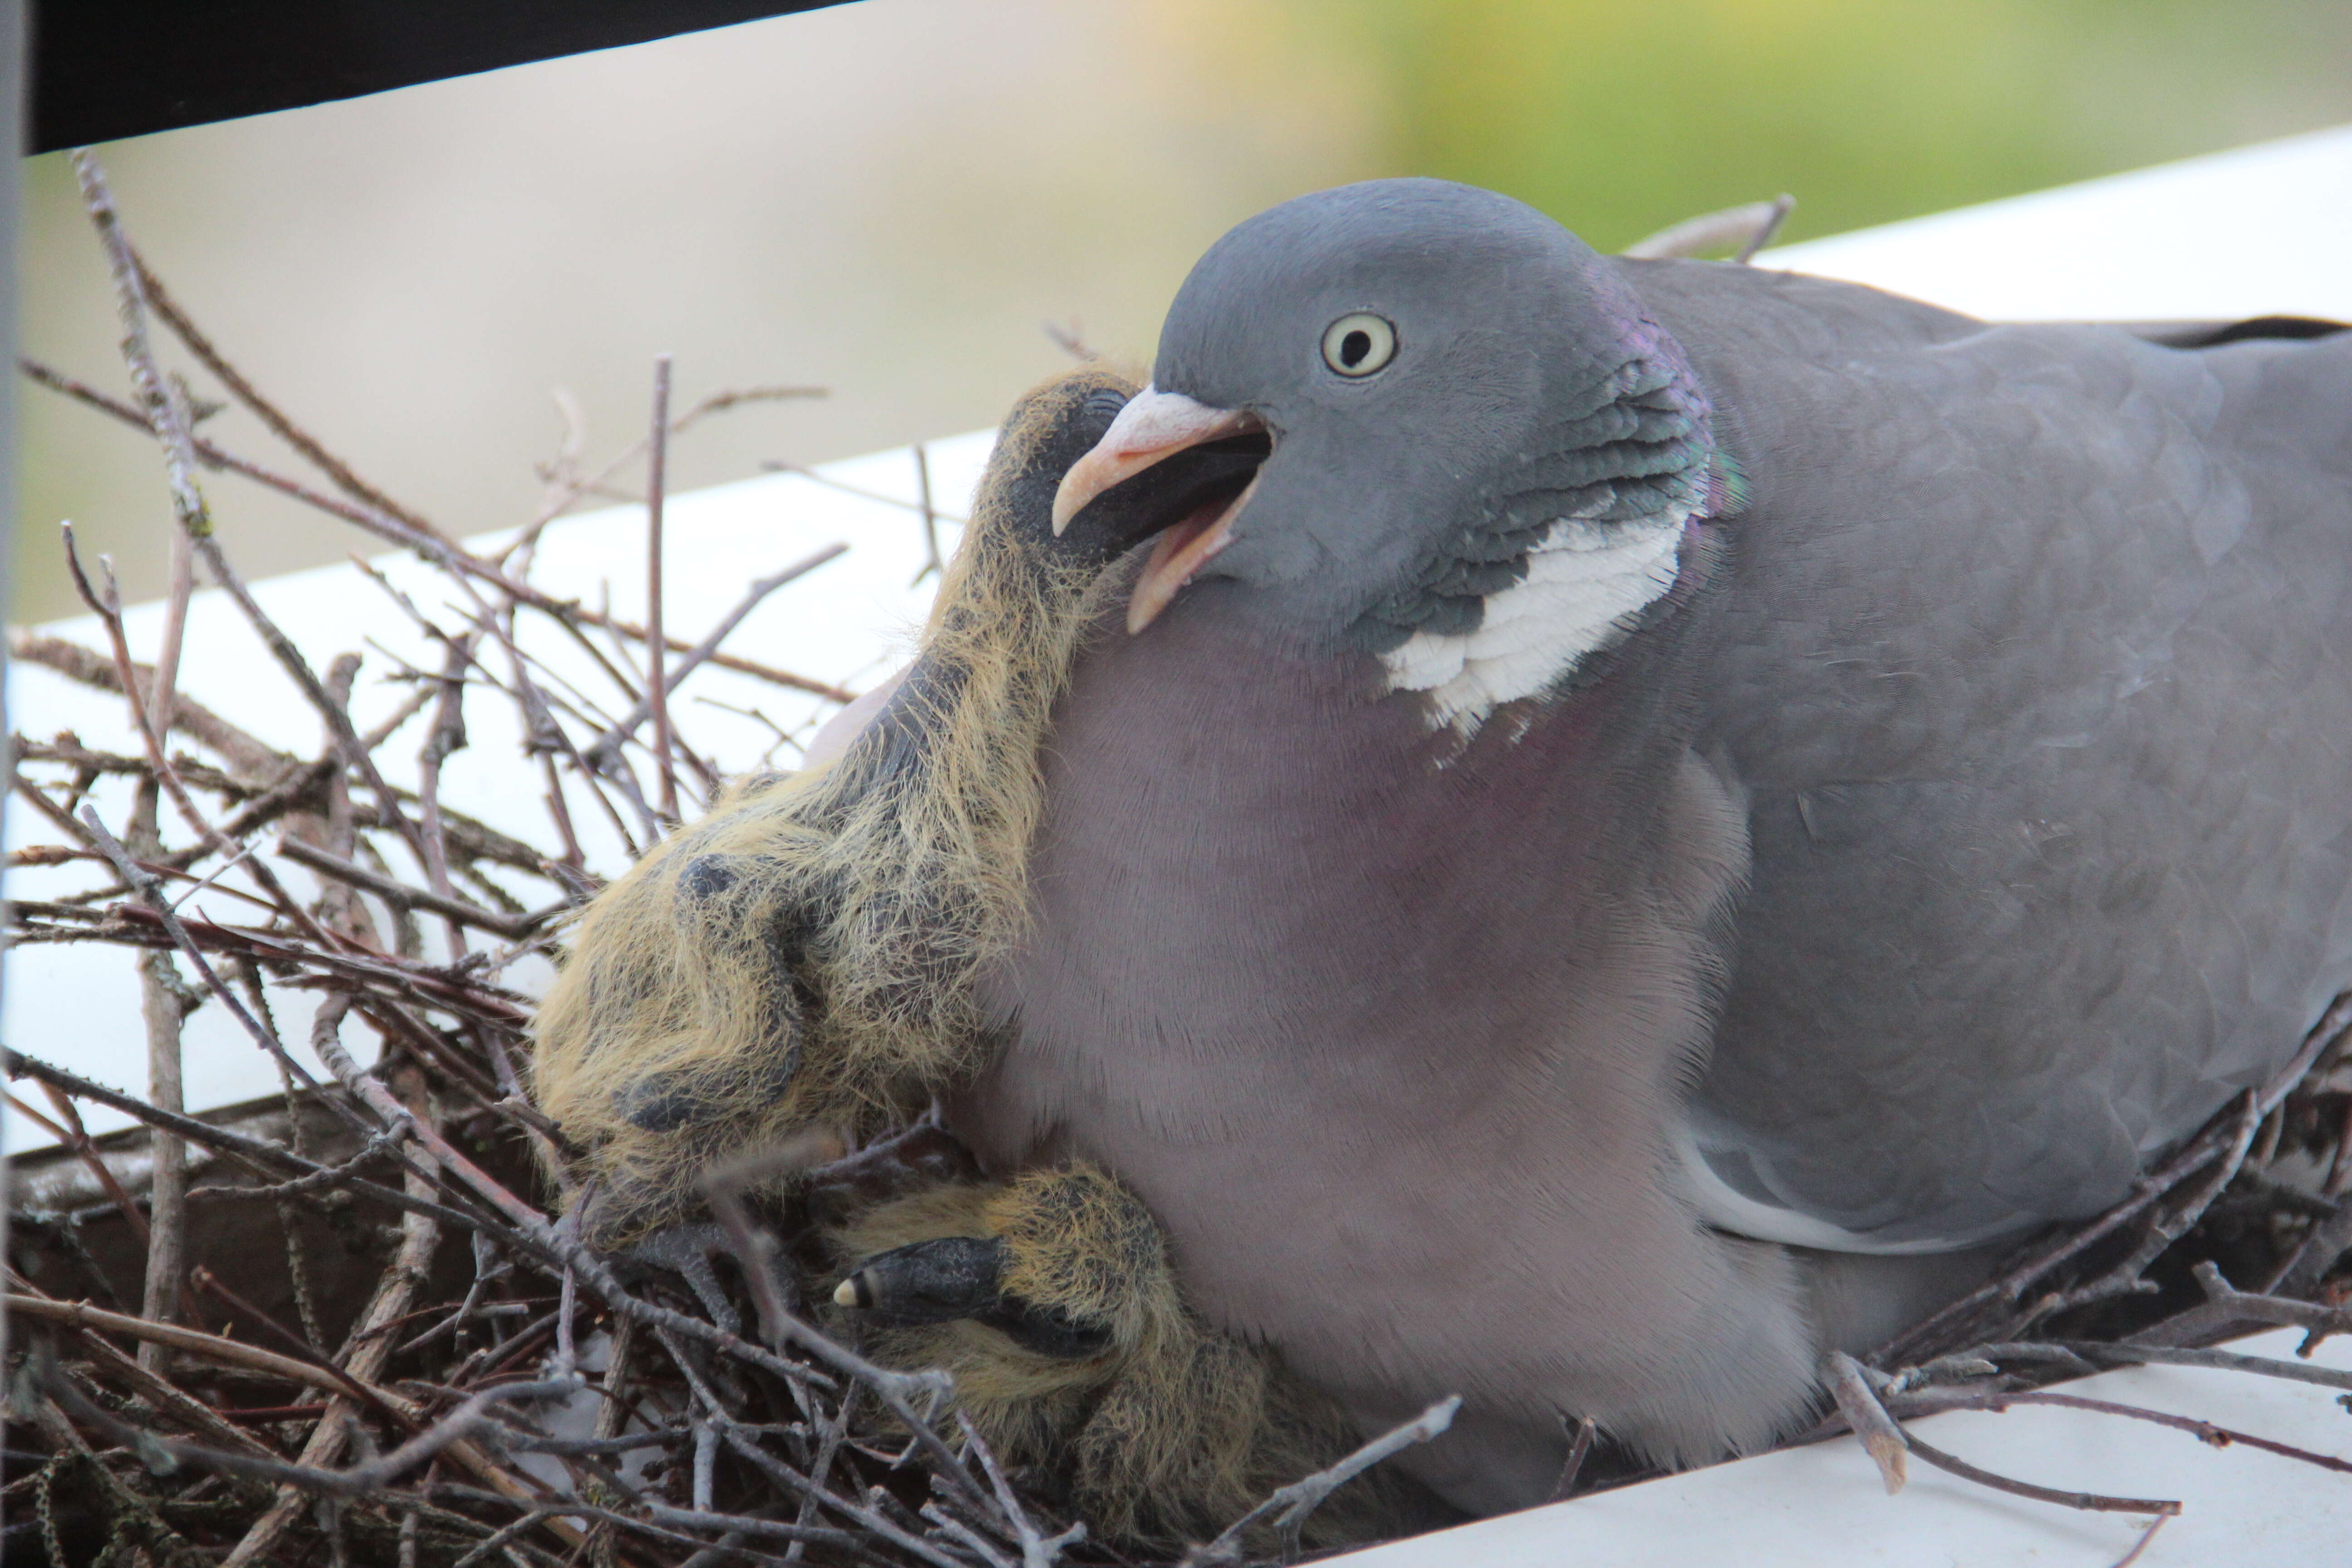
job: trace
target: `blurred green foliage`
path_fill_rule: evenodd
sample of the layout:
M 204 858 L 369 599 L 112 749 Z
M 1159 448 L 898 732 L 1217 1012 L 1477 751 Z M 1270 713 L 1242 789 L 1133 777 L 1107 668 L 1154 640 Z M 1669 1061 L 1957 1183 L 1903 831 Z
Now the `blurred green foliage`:
M 1368 98 L 1385 126 L 1384 172 L 1433 174 L 1500 189 L 1542 207 L 1606 250 L 1697 212 L 1792 192 L 1800 203 L 1789 236 L 1831 234 L 2352 119 L 2352 4 L 2326 0 L 1293 0 L 1286 47 L 1343 47 L 1374 77 Z
M 2352 120 L 2352 0 L 868 0 L 817 12 L 118 143 L 103 150 L 128 223 L 177 293 L 247 371 L 371 476 L 461 534 L 530 516 L 543 495 L 530 461 L 562 436 L 547 391 L 565 387 L 601 451 L 643 427 L 648 356 L 675 352 L 683 388 L 783 381 L 827 384 L 835 395 L 711 422 L 673 454 L 680 489 L 984 425 L 1063 358 L 1036 323 L 1074 321 L 1113 354 L 1147 358 L 1168 300 L 1202 248 L 1232 224 L 1300 191 L 1385 174 L 1442 174 L 1521 195 L 1608 249 L 1696 213 L 1790 191 L 1800 199 L 1790 236 L 1823 235 Z M 20 608 L 36 618 L 75 611 L 55 524 L 72 516 L 89 553 L 112 552 L 132 600 L 161 593 L 171 520 L 159 467 L 142 436 L 36 390 L 24 400 Z M 120 391 L 111 287 L 60 154 L 27 163 L 21 318 L 26 353 Z M 227 479 L 212 492 L 229 552 L 254 576 L 339 559 L 353 542 L 341 524 Z M 293 465 L 251 417 L 232 408 L 206 429 L 232 450 Z

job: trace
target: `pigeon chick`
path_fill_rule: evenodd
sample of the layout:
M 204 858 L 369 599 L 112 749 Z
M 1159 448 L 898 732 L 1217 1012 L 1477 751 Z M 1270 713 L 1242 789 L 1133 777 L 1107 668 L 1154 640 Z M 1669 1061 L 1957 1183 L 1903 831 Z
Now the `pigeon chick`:
M 535 1092 L 600 1180 L 590 1232 L 608 1246 L 683 1215 L 709 1166 L 815 1125 L 863 1137 L 905 1117 L 979 1062 L 985 1033 L 971 1001 L 970 975 L 1002 951 L 1024 918 L 1026 851 L 1037 812 L 1039 745 L 1104 567 L 1131 539 L 1092 529 L 1057 537 L 1048 525 L 1051 498 L 1067 465 L 1106 430 L 1133 387 L 1110 373 L 1089 369 L 1041 388 L 1016 407 L 987 471 L 971 528 L 943 584 L 918 659 L 845 753 L 823 767 L 751 778 L 656 849 L 592 901 L 536 1023 Z

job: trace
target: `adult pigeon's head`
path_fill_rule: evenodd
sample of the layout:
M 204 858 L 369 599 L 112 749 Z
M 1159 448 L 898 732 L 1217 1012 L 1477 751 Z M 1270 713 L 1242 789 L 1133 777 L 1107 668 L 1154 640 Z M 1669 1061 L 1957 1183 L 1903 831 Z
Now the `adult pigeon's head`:
M 1354 184 L 1295 199 L 1244 223 L 1217 242 L 1192 269 L 1164 324 L 1152 382 L 1061 483 L 1055 523 L 1158 544 L 1132 590 L 1128 627 L 1139 633 L 1181 596 L 1220 595 L 1287 641 L 1380 655 L 1398 688 L 1430 692 L 1438 718 L 1473 724 L 1496 703 L 1537 691 L 1620 637 L 1675 583 L 1685 524 L 1723 504 L 1728 468 L 1716 452 L 1707 403 L 1680 351 L 1603 258 L 1534 208 L 1493 193 L 1438 180 L 1403 179 Z

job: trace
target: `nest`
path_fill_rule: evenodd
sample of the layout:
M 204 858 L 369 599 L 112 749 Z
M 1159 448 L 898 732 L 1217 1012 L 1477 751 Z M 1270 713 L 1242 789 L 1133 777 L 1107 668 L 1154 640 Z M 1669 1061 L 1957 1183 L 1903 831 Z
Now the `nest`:
M 703 641 L 690 645 L 533 586 L 536 525 L 497 557 L 467 551 L 362 479 L 252 386 L 183 313 L 130 247 L 94 163 L 77 163 L 119 289 L 133 395 L 125 401 L 37 365 L 33 379 L 154 435 L 172 485 L 184 565 L 201 561 L 314 707 L 328 741 L 316 757 L 278 751 L 184 695 L 179 637 L 192 571 L 179 574 L 160 668 L 131 660 L 115 593 L 73 566 L 107 647 L 18 636 L 11 651 L 126 706 L 138 750 L 108 753 L 70 736 L 16 740 L 17 797 L 55 831 L 10 864 L 78 869 L 96 885 L 13 904 L 13 941 L 127 948 L 156 1060 L 145 1098 L 105 1089 L 55 1062 L 0 1050 L 16 1107 L 60 1144 L 16 1169 L 12 1196 L 6 1545 L 24 1561 L 121 1563 L 690 1564 L 777 1561 L 974 1568 L 1139 1562 L 1071 1517 L 1055 1476 L 1011 1472 L 948 1409 L 943 1374 L 884 1369 L 816 1326 L 798 1290 L 812 1271 L 804 1212 L 722 1200 L 712 1247 L 617 1258 L 597 1255 L 564 1223 L 566 1149 L 524 1087 L 531 1004 L 510 974 L 554 951 L 567 915 L 598 888 L 575 824 L 601 820 L 634 851 L 719 782 L 666 694 L 705 661 L 835 702 L 850 695 L 721 647 L 747 610 L 815 562 L 769 577 Z M 1906 1454 L 1958 1466 L 1899 1427 L 1909 1413 L 2030 1403 L 2053 1378 L 2137 1361 L 2184 1361 L 2352 1386 L 2352 1377 L 2206 1348 L 2252 1324 L 2299 1324 L 2315 1340 L 2352 1328 L 2339 1262 L 2352 1245 L 2352 1005 L 2339 1000 L 2280 1079 L 2241 1097 L 2105 1216 L 2034 1240 L 1993 1281 L 1864 1361 L 1832 1357 L 1824 1435 L 1852 1427 L 1894 1478 Z M 446 657 L 438 669 L 404 669 L 412 692 L 393 719 L 362 731 L 351 717 L 355 660 L 298 647 L 272 625 L 212 537 L 200 476 L 224 468 L 275 487 L 411 552 L 436 574 L 446 609 L 408 610 Z M 441 799 L 442 769 L 467 741 L 467 702 L 502 698 L 547 788 L 545 836 L 526 843 Z M 280 1068 L 284 1095 L 195 1117 L 179 1109 L 177 1030 L 197 1007 L 217 1009 Z M 156 320 L 324 479 L 295 479 L 206 440 L 197 401 L 160 369 L 146 330 Z M 1187 1560 L 1297 1555 L 1300 1522 L 1341 1481 L 1444 1423 L 1441 1410 L 1276 1495 Z M 667 438 L 706 413 L 797 388 L 721 394 L 673 420 L 663 367 L 653 434 L 599 474 L 559 465 L 549 517 L 647 455 L 656 531 Z M 587 692 L 528 651 L 524 623 L 591 650 L 606 687 Z M 1587 1426 L 1560 1484 L 1563 1497 L 1633 1479 Z M 2087 1499 L 1960 1467 L 1979 1481 L 2068 1505 L 2177 1511 L 2165 1499 Z M 394 782 L 386 746 L 421 721 L 413 785 Z M 321 1081 L 288 1047 L 280 1020 L 304 1016 Z M 85 1106 L 128 1116 L 133 1130 L 91 1138 Z M 377 1042 L 367 1068 L 347 1040 Z

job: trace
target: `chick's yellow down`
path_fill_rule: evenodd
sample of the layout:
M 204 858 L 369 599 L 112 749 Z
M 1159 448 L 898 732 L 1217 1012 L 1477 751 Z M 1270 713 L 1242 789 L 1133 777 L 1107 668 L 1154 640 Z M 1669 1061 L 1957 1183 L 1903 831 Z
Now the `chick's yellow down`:
M 1029 843 L 1041 810 L 1038 753 L 1078 641 L 1103 608 L 1107 561 L 1069 558 L 1050 528 L 1053 490 L 1135 389 L 1119 376 L 1091 367 L 1039 388 L 1017 405 L 990 462 L 962 546 L 947 573 L 915 665 L 876 720 L 831 763 L 746 780 L 593 901 L 539 1019 L 533 1088 L 581 1157 L 584 1233 L 608 1247 L 686 1219 L 698 1205 L 704 1173 L 815 1126 L 868 1139 L 964 1079 L 991 1048 L 971 998 L 972 974 L 1021 932 Z M 1158 1228 L 1138 1200 L 1100 1172 L 1082 1168 L 937 1182 L 848 1212 L 825 1236 L 845 1279 L 962 1283 L 921 1322 L 891 1307 L 844 1313 L 885 1363 L 951 1371 L 958 1406 L 1003 1454 L 1058 1479 L 1098 1536 L 1159 1543 L 1213 1534 L 1273 1488 L 1339 1458 L 1359 1439 L 1339 1410 L 1285 1374 L 1272 1354 L 1211 1331 L 1182 1303 Z M 1335 1542 L 1389 1527 L 1407 1506 L 1376 1481 L 1354 1483 L 1314 1527 Z
M 1003 1182 L 945 1183 L 873 1207 L 827 1233 L 828 1245 L 847 1264 L 835 1299 L 888 1324 L 868 1334 L 868 1348 L 893 1365 L 941 1367 L 954 1375 L 957 1404 L 1000 1455 L 1057 1479 L 1076 1512 L 1100 1536 L 1163 1547 L 1212 1537 L 1276 1488 L 1330 1463 L 1360 1440 L 1339 1407 L 1286 1374 L 1273 1353 L 1210 1330 L 1182 1301 L 1159 1228 L 1139 1200 L 1103 1173 L 1084 1165 L 1022 1173 Z M 1418 1518 L 1420 1499 L 1375 1471 L 1345 1487 L 1308 1524 L 1308 1542 L 1331 1546 L 1394 1531 Z M 924 1258 L 945 1258 L 949 1269 L 976 1250 L 994 1258 L 971 1300 L 939 1301 L 961 1282 L 924 1277 Z M 911 1321 L 929 1305 L 976 1308 L 971 1314 L 934 1322 Z
M 1041 808 L 1038 751 L 1078 637 L 1092 615 L 1100 563 L 1074 564 L 1055 552 L 1048 509 L 1058 476 L 1132 387 L 1107 372 L 1086 370 L 1038 390 L 1018 405 L 984 476 L 972 524 L 945 578 L 916 663 L 882 712 L 835 762 L 798 773 L 753 776 L 656 849 L 592 902 L 539 1019 L 534 1089 L 599 1181 L 588 1230 L 609 1245 L 679 1217 L 712 1163 L 775 1142 L 798 1128 L 829 1125 L 859 1138 L 901 1120 L 970 1071 L 985 1045 L 971 998 L 971 973 L 1019 933 L 1028 845 Z

